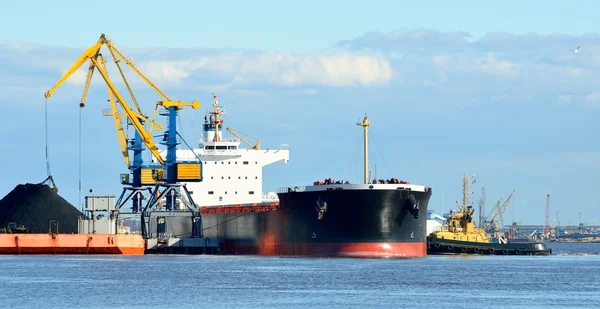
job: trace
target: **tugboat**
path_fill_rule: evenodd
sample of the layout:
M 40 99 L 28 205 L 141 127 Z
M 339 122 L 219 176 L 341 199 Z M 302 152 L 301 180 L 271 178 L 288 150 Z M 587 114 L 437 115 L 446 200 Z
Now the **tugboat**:
M 427 236 L 427 254 L 473 254 L 496 255 L 551 255 L 553 250 L 544 243 L 530 242 L 512 242 L 508 241 L 503 237 L 498 237 L 496 242 L 492 241 L 492 236 L 480 227 L 475 227 L 474 214 L 474 210 L 470 202 L 469 188 L 471 181 L 470 177 L 463 175 L 463 201 L 462 205 L 458 204 L 459 211 L 450 211 L 446 224 L 438 228 L 433 232 Z

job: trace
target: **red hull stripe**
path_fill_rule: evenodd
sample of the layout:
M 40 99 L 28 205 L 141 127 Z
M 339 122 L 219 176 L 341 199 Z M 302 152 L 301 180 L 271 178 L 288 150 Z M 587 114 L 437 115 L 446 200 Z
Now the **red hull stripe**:
M 426 243 L 412 242 L 397 242 L 389 243 L 385 242 L 367 243 L 305 243 L 269 244 L 265 241 L 262 245 L 252 246 L 232 241 L 225 241 L 221 243 L 221 253 L 226 254 L 255 254 L 273 256 L 309 256 L 332 257 L 380 258 L 409 258 L 426 257 L 427 254 Z

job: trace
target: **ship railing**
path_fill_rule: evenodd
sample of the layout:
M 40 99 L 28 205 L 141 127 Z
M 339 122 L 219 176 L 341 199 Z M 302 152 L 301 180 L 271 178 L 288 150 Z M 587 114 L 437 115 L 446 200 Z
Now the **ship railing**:
M 293 187 L 282 187 L 278 188 L 278 193 L 296 192 L 300 192 L 305 191 L 306 187 L 304 186 L 295 186 Z
M 452 227 L 450 225 L 450 227 L 446 225 L 442 225 L 442 226 L 435 227 L 434 230 L 436 232 L 458 232 L 462 231 L 462 228 Z

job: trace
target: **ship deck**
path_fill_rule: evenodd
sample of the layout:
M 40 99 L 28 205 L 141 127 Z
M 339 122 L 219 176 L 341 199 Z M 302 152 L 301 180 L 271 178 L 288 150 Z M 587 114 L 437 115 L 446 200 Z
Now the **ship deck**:
M 201 214 L 220 214 L 239 213 L 260 212 L 264 212 L 275 211 L 279 209 L 279 202 L 269 202 L 265 203 L 241 204 L 208 206 L 201 207 Z

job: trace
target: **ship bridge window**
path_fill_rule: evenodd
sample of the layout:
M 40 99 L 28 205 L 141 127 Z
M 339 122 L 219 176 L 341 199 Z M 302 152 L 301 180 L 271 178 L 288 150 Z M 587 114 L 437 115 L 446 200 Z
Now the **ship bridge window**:
M 210 150 L 214 149 L 214 146 L 205 146 L 205 149 Z
M 227 146 L 216 146 L 216 149 L 219 150 L 223 150 L 227 149 Z
M 228 146 L 228 149 L 234 149 L 234 150 L 238 148 L 235 146 Z
M 210 195 L 214 194 L 214 191 L 208 191 L 209 196 Z
M 244 166 L 245 165 L 248 165 L 248 161 L 243 161 Z
M 254 191 L 249 191 L 249 194 L 252 195 L 254 194 Z

